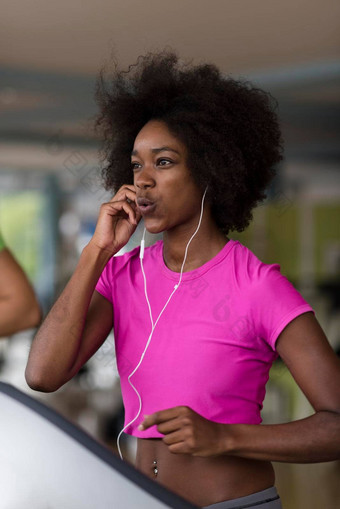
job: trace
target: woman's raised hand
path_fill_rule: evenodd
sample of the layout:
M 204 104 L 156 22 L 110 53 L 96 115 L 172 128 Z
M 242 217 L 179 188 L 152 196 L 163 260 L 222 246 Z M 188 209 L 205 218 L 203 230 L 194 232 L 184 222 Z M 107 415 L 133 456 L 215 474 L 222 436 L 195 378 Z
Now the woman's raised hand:
M 102 250 L 109 251 L 113 255 L 116 253 L 127 243 L 134 232 L 141 218 L 141 214 L 136 205 L 136 191 L 134 185 L 123 185 L 109 202 L 101 205 L 100 211 L 95 232 L 89 244 L 95 245 Z

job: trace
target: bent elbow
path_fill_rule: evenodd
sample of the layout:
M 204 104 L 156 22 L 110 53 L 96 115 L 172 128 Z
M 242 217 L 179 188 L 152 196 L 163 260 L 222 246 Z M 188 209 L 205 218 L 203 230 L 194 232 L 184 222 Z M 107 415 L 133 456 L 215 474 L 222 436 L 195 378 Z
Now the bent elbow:
M 47 377 L 40 376 L 36 370 L 32 369 L 27 365 L 25 372 L 25 379 L 28 386 L 33 390 L 40 392 L 48 393 L 53 392 L 59 389 L 62 384 L 57 384 L 51 380 Z

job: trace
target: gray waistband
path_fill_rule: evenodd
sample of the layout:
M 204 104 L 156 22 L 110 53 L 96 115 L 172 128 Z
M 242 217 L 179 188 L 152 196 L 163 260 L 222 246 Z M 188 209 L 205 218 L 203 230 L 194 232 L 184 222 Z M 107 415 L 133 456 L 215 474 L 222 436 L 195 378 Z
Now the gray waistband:
M 272 487 L 252 494 L 247 496 L 231 500 L 221 502 L 210 505 L 205 507 L 204 509 L 253 509 L 251 508 L 260 509 L 282 509 L 280 498 L 275 487 Z

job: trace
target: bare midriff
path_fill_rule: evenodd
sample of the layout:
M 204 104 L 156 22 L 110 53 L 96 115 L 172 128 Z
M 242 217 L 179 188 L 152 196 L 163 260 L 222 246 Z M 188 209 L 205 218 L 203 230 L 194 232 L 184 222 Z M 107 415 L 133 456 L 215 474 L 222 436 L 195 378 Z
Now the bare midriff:
M 171 453 L 161 439 L 138 439 L 136 462 L 137 468 L 152 479 L 194 504 L 202 507 L 207 505 L 248 495 L 268 488 L 274 485 L 275 479 L 274 471 L 270 462 L 239 458 L 226 455 L 206 458 L 182 454 Z

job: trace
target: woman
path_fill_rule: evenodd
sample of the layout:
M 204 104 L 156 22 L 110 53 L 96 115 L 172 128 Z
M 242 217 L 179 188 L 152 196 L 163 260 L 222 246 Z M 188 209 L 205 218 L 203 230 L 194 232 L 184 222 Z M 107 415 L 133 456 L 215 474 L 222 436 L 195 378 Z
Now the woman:
M 118 190 L 110 202 L 102 205 L 94 236 L 82 253 L 75 273 L 43 324 L 33 343 L 26 371 L 27 383 L 36 390 L 53 391 L 71 379 L 100 346 L 114 325 L 117 359 L 125 408 L 125 432 L 138 437 L 136 466 L 147 475 L 199 506 L 280 508 L 271 461 L 300 462 L 330 461 L 339 456 L 340 399 L 338 390 L 340 378 L 339 364 L 310 306 L 280 272 L 277 264 L 265 265 L 243 245 L 226 237 L 230 230 L 242 231 L 249 224 L 254 206 L 265 197 L 265 189 L 274 174 L 273 167 L 281 158 L 281 139 L 277 120 L 269 96 L 247 84 L 226 78 L 211 64 L 192 67 L 181 66 L 173 53 L 146 56 L 126 72 L 115 71 L 109 90 L 101 77 L 97 94 L 101 108 L 97 123 L 104 133 L 106 165 L 104 171 L 106 187 Z M 260 426 L 260 413 L 270 366 L 279 354 L 315 409 L 315 415 L 292 423 Z M 163 234 L 163 240 L 144 250 L 143 246 L 121 256 L 113 257 L 128 241 L 142 217 L 147 232 Z

